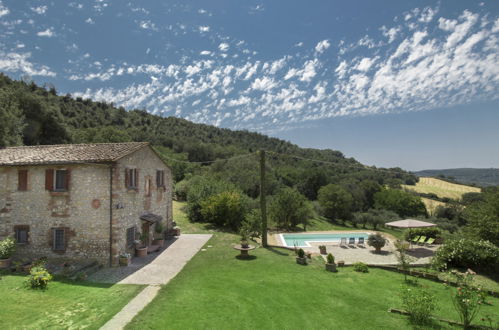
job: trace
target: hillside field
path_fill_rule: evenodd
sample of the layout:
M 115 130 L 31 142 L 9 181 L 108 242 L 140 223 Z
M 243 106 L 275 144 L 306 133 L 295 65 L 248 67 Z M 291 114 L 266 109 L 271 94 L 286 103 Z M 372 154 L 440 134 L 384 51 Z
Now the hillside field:
M 402 185 L 402 188 L 406 190 L 410 190 L 414 191 L 418 193 L 432 193 L 436 195 L 441 198 L 445 198 L 445 197 L 457 200 L 460 200 L 463 194 L 471 192 L 481 192 L 480 188 L 457 184 L 447 182 L 439 179 L 428 177 L 421 177 L 418 182 L 415 186 L 409 185 Z

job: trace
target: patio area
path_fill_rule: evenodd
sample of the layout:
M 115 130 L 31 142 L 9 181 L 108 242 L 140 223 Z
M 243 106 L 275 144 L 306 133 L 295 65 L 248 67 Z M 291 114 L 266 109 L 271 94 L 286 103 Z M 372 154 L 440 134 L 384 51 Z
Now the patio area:
M 365 247 L 361 247 L 356 245 L 354 247 L 342 246 L 335 242 L 322 243 L 316 242 L 308 242 L 312 246 L 302 248 L 307 252 L 317 255 L 320 255 L 319 245 L 325 245 L 328 253 L 332 253 L 335 258 L 336 262 L 340 261 L 344 261 L 347 266 L 356 262 L 363 262 L 370 265 L 397 265 L 396 249 L 393 243 L 396 239 L 390 235 L 382 234 L 387 240 L 386 244 L 381 250 L 381 252 L 376 253 L 374 248 L 369 246 L 365 242 Z M 407 254 L 415 259 L 411 264 L 416 265 L 422 265 L 429 264 L 432 257 L 438 246 L 424 246 L 413 244 Z M 281 240 L 275 235 L 270 235 L 269 240 L 270 244 L 274 244 L 279 246 L 283 246 Z M 336 231 L 322 233 L 342 233 Z M 327 256 L 323 255 L 324 259 Z

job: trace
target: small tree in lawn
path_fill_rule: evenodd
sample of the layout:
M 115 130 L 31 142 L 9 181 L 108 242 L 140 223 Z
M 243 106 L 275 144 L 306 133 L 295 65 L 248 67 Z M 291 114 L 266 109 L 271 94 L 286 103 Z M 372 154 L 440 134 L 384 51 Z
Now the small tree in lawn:
M 379 253 L 380 252 L 382 247 L 384 247 L 386 243 L 386 240 L 381 234 L 377 233 L 375 234 L 373 234 L 369 235 L 368 240 L 368 245 L 373 247 L 375 248 L 377 253 Z
M 410 256 L 407 253 L 409 246 L 408 242 L 403 242 L 399 240 L 395 242 L 395 246 L 397 253 L 397 259 L 399 264 L 399 268 L 404 271 L 404 279 L 406 283 L 407 281 L 407 271 L 409 271 L 411 263 L 414 259 Z

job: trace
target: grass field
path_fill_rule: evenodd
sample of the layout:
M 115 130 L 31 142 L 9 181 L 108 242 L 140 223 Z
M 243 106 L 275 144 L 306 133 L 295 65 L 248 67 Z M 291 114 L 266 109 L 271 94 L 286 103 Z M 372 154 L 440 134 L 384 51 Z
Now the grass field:
M 443 202 L 438 201 L 427 198 L 422 197 L 421 199 L 425 205 L 427 212 L 428 210 L 429 215 L 434 215 L 435 209 L 439 206 L 446 206 L 447 204 Z
M 451 198 L 456 200 L 460 200 L 463 194 L 470 192 L 479 192 L 482 190 L 480 188 L 457 184 L 451 183 L 441 180 L 435 178 L 425 177 L 421 177 L 418 182 L 415 186 L 409 185 L 402 185 L 403 189 L 410 190 L 420 193 L 432 193 L 436 194 L 439 198 Z
M 136 295 L 144 287 L 136 285 L 115 285 L 78 282 L 54 281 L 49 284 L 49 288 L 44 291 L 27 289 L 23 286 L 24 276 L 2 273 L 0 281 L 0 328 L 5 329 L 98 329 Z
M 173 280 L 161 289 L 157 297 L 128 325 L 126 329 L 332 329 L 412 329 L 407 317 L 387 312 L 390 307 L 402 308 L 399 293 L 404 278 L 401 274 L 372 268 L 368 274 L 354 272 L 351 267 L 341 268 L 338 273 L 325 272 L 322 259 L 315 259 L 307 266 L 296 265 L 292 251 L 275 248 L 267 249 L 259 248 L 251 252 L 253 259 L 241 260 L 235 258 L 237 253 L 230 245 L 239 241 L 239 237 L 232 234 L 215 232 L 213 237 L 207 244 L 204 251 L 200 251 Z M 447 319 L 458 319 L 450 298 L 454 288 L 446 287 L 441 284 L 420 279 L 418 284 L 435 294 L 438 307 L 434 314 Z M 480 314 L 499 314 L 499 299 L 490 298 L 491 306 L 484 306 Z M 206 232 L 205 224 L 196 229 L 191 227 L 194 232 Z M 442 323 L 440 328 L 447 329 L 451 327 Z M 476 319 L 480 324 L 480 316 Z

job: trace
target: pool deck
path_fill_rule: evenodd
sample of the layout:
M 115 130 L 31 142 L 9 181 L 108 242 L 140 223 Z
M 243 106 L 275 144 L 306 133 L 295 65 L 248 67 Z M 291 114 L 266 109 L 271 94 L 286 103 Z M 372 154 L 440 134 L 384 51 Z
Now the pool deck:
M 388 239 L 387 244 L 382 249 L 380 253 L 376 253 L 374 248 L 368 246 L 366 241 L 365 247 L 356 246 L 352 247 L 339 246 L 339 242 L 309 242 L 310 247 L 302 247 L 305 251 L 316 255 L 320 255 L 318 245 L 326 245 L 327 253 L 332 253 L 335 258 L 336 262 L 343 261 L 348 265 L 357 262 L 363 262 L 370 265 L 397 265 L 398 261 L 396 255 L 394 243 L 397 239 L 393 236 L 385 233 L 381 233 L 384 237 Z M 415 260 L 410 264 L 417 265 L 424 265 L 428 264 L 438 246 L 427 247 L 413 244 L 408 253 Z M 357 231 L 329 231 L 293 233 L 294 234 L 342 234 L 348 238 L 348 233 L 375 233 L 374 231 L 368 230 L 361 230 Z M 278 234 L 270 234 L 268 238 L 269 245 L 284 246 Z M 324 259 L 327 256 L 323 255 Z

